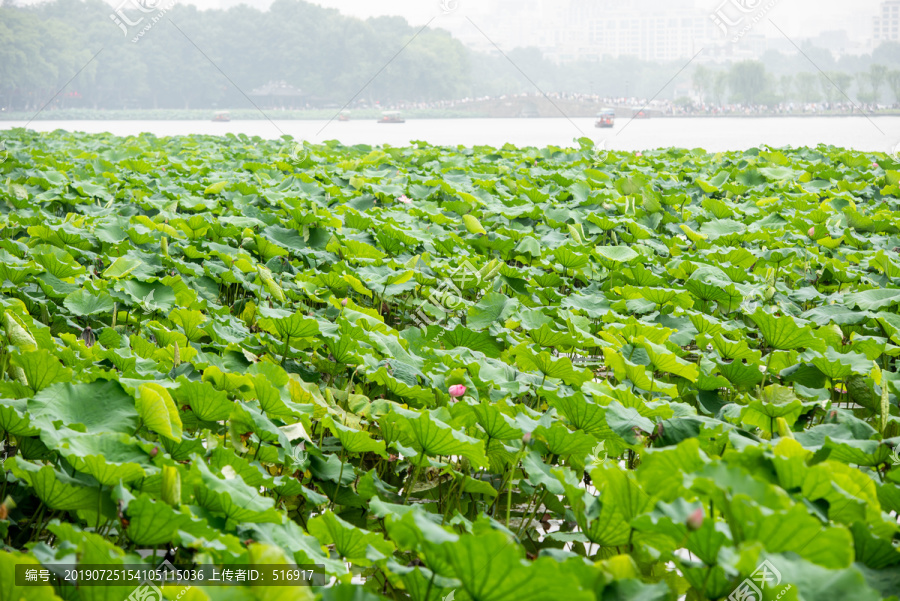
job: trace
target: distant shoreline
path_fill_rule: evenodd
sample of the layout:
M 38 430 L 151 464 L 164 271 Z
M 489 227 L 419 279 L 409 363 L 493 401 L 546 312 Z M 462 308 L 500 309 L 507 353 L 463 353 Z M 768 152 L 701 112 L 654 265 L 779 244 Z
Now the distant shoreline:
M 74 109 L 69 110 L 46 111 L 36 116 L 32 113 L 18 112 L 0 112 L 0 121 L 21 121 L 25 122 L 48 121 L 212 121 L 213 110 L 194 109 L 188 110 L 92 110 Z M 717 119 L 804 118 L 827 117 L 831 118 L 864 117 L 900 117 L 900 110 L 893 109 L 872 113 L 863 113 L 856 111 L 849 113 L 811 113 L 807 112 L 742 114 L 736 113 L 708 114 L 701 113 L 687 114 L 652 114 L 651 119 L 693 119 L 702 118 Z M 583 119 L 594 118 L 592 114 L 542 116 L 522 115 L 499 115 L 453 109 L 411 109 L 401 111 L 406 119 L 482 119 L 575 118 Z M 338 111 L 330 109 L 300 110 L 293 111 L 269 110 L 264 114 L 252 109 L 235 109 L 230 112 L 232 121 L 255 121 L 259 120 L 288 121 L 316 121 L 336 119 Z M 381 110 L 366 109 L 351 112 L 351 121 L 375 121 L 381 116 Z M 616 119 L 621 122 L 630 120 L 630 117 L 619 115 Z

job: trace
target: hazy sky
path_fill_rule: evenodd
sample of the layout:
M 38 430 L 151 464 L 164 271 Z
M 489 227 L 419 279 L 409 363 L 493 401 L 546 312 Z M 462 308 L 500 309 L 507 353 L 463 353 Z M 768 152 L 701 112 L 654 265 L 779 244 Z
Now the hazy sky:
M 844 28 L 854 24 L 858 28 L 870 29 L 871 17 L 876 11 L 882 0 L 779 0 L 770 13 L 771 19 L 789 35 L 802 37 L 809 31 Z M 346 14 L 361 17 L 384 15 L 401 15 L 414 24 L 423 24 L 434 16 L 442 14 L 441 8 L 442 2 L 448 2 L 450 6 L 456 5 L 458 14 L 474 10 L 481 11 L 497 2 L 490 0 L 393 0 L 311 0 L 316 4 L 337 9 Z M 708 7 L 712 12 L 725 0 L 698 0 L 697 6 Z M 518 3 L 523 11 L 528 11 L 529 1 L 523 0 Z M 622 4 L 632 4 L 631 0 L 622 0 Z
M 754 0 L 766 4 L 776 2 L 768 16 L 791 37 L 807 37 L 826 30 L 849 29 L 852 36 L 870 36 L 872 18 L 883 0 Z M 438 26 L 451 20 L 493 12 L 492 8 L 500 4 L 509 5 L 510 1 L 498 0 L 306 0 L 319 5 L 336 9 L 345 14 L 363 18 L 386 15 L 403 17 L 414 25 L 423 25 L 435 16 L 434 26 Z M 232 5 L 238 1 L 254 6 L 268 6 L 272 0 L 178 0 L 178 2 L 190 3 L 202 8 L 215 8 Z M 712 12 L 723 3 L 732 0 L 695 0 L 697 6 Z M 512 4 L 525 13 L 533 12 L 540 0 L 520 0 Z M 449 17 L 443 14 L 442 6 L 457 8 Z M 633 5 L 643 0 L 621 0 L 621 5 Z M 766 27 L 768 35 L 778 35 L 774 29 Z M 602 0 L 581 0 L 590 3 Z

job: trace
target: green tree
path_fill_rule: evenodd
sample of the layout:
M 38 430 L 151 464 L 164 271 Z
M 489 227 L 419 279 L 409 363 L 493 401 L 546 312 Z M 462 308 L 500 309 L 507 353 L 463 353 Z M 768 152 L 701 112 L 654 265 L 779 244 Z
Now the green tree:
M 713 78 L 712 91 L 715 103 L 719 105 L 723 104 L 728 92 L 729 84 L 729 73 L 725 71 L 720 71 L 715 73 Z
M 782 96 L 785 101 L 789 101 L 793 99 L 794 79 L 794 75 L 786 74 L 779 77 L 779 88 Z
M 857 96 L 858 100 L 864 103 L 870 103 L 875 101 L 876 96 L 874 92 L 871 74 L 867 72 L 861 72 L 856 74 L 857 92 Z
M 797 73 L 796 80 L 797 96 L 800 101 L 804 103 L 809 103 L 818 102 L 821 98 L 817 75 L 813 73 L 807 72 Z
M 841 72 L 832 71 L 825 73 L 820 73 L 819 78 L 819 84 L 825 101 L 832 104 L 842 101 L 852 79 L 851 75 Z
M 707 67 L 698 64 L 692 75 L 692 81 L 694 89 L 700 94 L 701 101 L 705 101 L 706 97 L 710 92 L 713 84 L 714 72 Z
M 879 101 L 881 88 L 885 82 L 889 70 L 886 66 L 879 64 L 871 64 L 869 71 L 870 86 L 874 103 Z
M 743 61 L 735 64 L 730 68 L 728 80 L 734 99 L 744 104 L 753 104 L 765 93 L 767 80 L 765 67 L 760 61 Z
M 900 102 L 900 70 L 890 70 L 886 76 L 886 81 L 894 96 L 895 103 Z

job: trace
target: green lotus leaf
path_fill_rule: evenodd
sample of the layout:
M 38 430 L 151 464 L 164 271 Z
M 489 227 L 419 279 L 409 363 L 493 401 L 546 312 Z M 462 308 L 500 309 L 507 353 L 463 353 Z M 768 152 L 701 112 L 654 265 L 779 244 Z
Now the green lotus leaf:
M 460 325 L 454 329 L 446 332 L 441 336 L 441 340 L 450 348 L 462 347 L 483 353 L 488 357 L 498 359 L 504 346 L 495 338 L 484 332 L 477 332 Z
M 64 306 L 75 315 L 82 316 L 88 316 L 97 314 L 108 313 L 113 310 L 115 303 L 112 297 L 105 293 L 100 293 L 100 295 L 94 295 L 84 289 L 80 289 L 66 296 L 63 302 Z
M 147 428 L 173 441 L 180 441 L 182 434 L 182 423 L 172 397 L 166 389 L 155 383 L 142 384 L 138 389 L 135 407 L 142 421 Z
M 777 317 L 765 311 L 761 308 L 757 308 L 749 317 L 757 326 L 766 343 L 774 349 L 789 350 L 803 347 L 814 348 L 821 346 L 821 341 L 815 337 L 809 326 L 800 324 L 793 318 L 789 316 Z
M 290 339 L 296 339 L 313 336 L 320 332 L 318 322 L 314 319 L 306 317 L 302 313 L 296 312 L 283 317 L 273 318 L 267 318 L 264 322 L 266 328 L 284 340 Z M 267 315 L 264 311 L 263 315 Z
M 853 560 L 853 550 L 851 533 L 847 529 L 839 526 L 823 526 L 817 518 L 809 514 L 808 510 L 801 504 L 794 505 L 789 509 L 765 514 L 759 506 L 744 498 L 738 498 L 733 504 L 734 519 L 739 520 L 741 525 L 741 535 L 747 540 L 757 540 L 763 543 L 767 551 L 774 553 L 793 552 L 815 564 L 834 569 L 849 567 Z
M 495 531 L 476 536 L 461 537 L 457 542 L 446 542 L 435 549 L 452 568 L 453 574 L 461 583 L 460 588 L 472 598 L 484 601 L 499 601 L 512 598 L 524 600 L 555 599 L 587 600 L 594 598 L 593 592 L 582 588 L 577 580 L 565 578 L 562 566 L 554 559 L 546 557 L 526 566 L 520 546 L 509 543 L 507 535 Z
M 66 367 L 48 350 L 41 349 L 35 351 L 19 353 L 11 356 L 12 363 L 20 368 L 24 374 L 29 387 L 36 392 L 40 391 L 55 383 L 71 381 L 72 375 L 72 370 Z
M 348 523 L 329 511 L 318 516 L 309 521 L 309 532 L 324 544 L 334 544 L 336 551 L 340 557 L 353 561 L 361 565 L 369 565 L 370 562 L 367 551 L 370 546 L 385 555 L 390 555 L 394 549 L 394 545 L 378 534 L 365 531 Z
M 220 421 L 228 419 L 233 407 L 233 402 L 229 400 L 227 393 L 216 389 L 211 383 L 203 381 L 192 381 L 182 378 L 178 387 L 170 391 L 176 403 L 180 406 L 188 406 L 201 421 Z
M 552 454 L 562 457 L 574 456 L 578 459 L 583 459 L 597 445 L 597 440 L 591 436 L 579 430 L 572 431 L 557 421 L 551 427 L 539 426 L 532 432 L 533 438 L 544 443 Z
M 637 252 L 626 246 L 598 246 L 593 250 L 602 258 L 613 263 L 630 263 L 640 255 Z
M 867 374 L 872 369 L 872 362 L 862 354 L 854 352 L 846 353 L 837 352 L 834 348 L 829 347 L 823 356 L 812 357 L 811 361 L 823 374 L 829 378 L 836 379 L 842 379 L 846 378 L 852 374 Z
M 129 275 L 142 265 L 141 261 L 132 257 L 118 257 L 103 273 L 103 277 L 110 279 L 118 279 Z
M 158 311 L 165 313 L 169 311 L 175 306 L 176 300 L 174 289 L 158 282 L 148 283 L 130 279 L 122 280 L 116 284 L 116 290 L 120 289 L 125 292 L 129 300 L 146 312 L 150 313 Z
M 474 306 L 469 309 L 468 314 L 467 325 L 476 330 L 483 330 L 512 316 L 519 304 L 516 300 L 499 293 L 492 292 L 487 294 Z
M 851 308 L 855 307 L 864 311 L 878 311 L 884 308 L 900 303 L 900 289 L 880 288 L 856 293 L 851 293 L 844 296 L 844 303 Z
M 477 405 L 464 405 L 463 408 L 467 411 L 471 411 L 475 416 L 476 423 L 481 427 L 489 438 L 497 440 L 510 440 L 522 438 L 523 431 L 513 418 L 503 413 L 496 406 L 484 402 Z
M 372 452 L 387 458 L 384 441 L 379 440 L 375 440 L 366 432 L 347 427 L 336 423 L 330 415 L 325 417 L 322 423 L 339 439 L 344 450 L 350 453 L 363 453 Z
M 460 455 L 465 457 L 474 465 L 485 467 L 488 464 L 483 441 L 465 435 L 449 425 L 432 418 L 429 412 L 423 412 L 414 416 L 397 413 L 388 414 L 387 419 L 396 423 L 399 427 L 399 440 L 405 446 L 412 447 L 415 451 L 431 456 L 446 455 Z
M 88 510 L 96 510 L 100 493 L 95 482 L 88 478 L 77 476 L 73 477 L 59 471 L 48 465 L 41 466 L 17 457 L 13 457 L 7 460 L 5 467 L 34 490 L 36 495 L 51 509 L 65 511 Z
M 28 403 L 28 410 L 34 423 L 46 427 L 53 428 L 52 424 L 60 424 L 64 426 L 93 434 L 105 432 L 134 432 L 138 426 L 139 416 L 135 408 L 134 400 L 117 381 L 98 381 L 88 383 L 56 383 L 38 392 Z
M 238 476 L 224 479 L 212 473 L 199 458 L 192 465 L 199 477 L 194 486 L 194 494 L 197 504 L 215 513 L 220 513 L 235 522 L 283 524 L 284 517 L 274 508 L 274 500 L 260 495 L 258 491 L 249 486 Z
M 588 370 L 575 370 L 570 359 L 566 357 L 555 359 L 546 351 L 535 353 L 525 346 L 519 348 L 516 354 L 517 363 L 520 369 L 539 371 L 544 378 L 552 378 L 559 379 L 568 384 L 577 386 L 592 378 L 592 373 Z
M 180 528 L 190 521 L 190 517 L 174 510 L 169 505 L 159 501 L 154 501 L 145 493 L 130 502 L 127 507 L 128 525 L 125 531 L 129 539 L 136 544 L 150 546 L 162 545 L 172 542 Z
M 32 425 L 30 418 L 27 412 L 27 401 L 24 399 L 16 399 L 0 398 L 0 430 L 14 436 L 22 436 L 26 437 L 39 435 L 40 429 L 36 426 Z M 31 392 L 23 386 L 25 390 L 23 396 L 27 395 Z
M 69 431 L 60 437 L 54 446 L 75 470 L 92 476 L 102 485 L 111 486 L 121 482 L 130 483 L 145 477 L 148 469 L 153 470 L 149 462 L 148 453 L 132 438 L 126 435 L 109 433 L 101 434 L 86 434 Z

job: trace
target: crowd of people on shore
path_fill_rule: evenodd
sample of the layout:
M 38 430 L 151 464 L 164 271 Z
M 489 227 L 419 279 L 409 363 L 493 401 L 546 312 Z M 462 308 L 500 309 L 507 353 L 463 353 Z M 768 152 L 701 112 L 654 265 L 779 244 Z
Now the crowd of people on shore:
M 871 114 L 900 110 L 900 105 L 868 104 L 849 102 L 784 102 L 777 104 L 718 103 L 684 98 L 677 101 L 665 99 L 650 99 L 634 97 L 613 97 L 575 93 L 558 92 L 545 94 L 552 101 L 566 101 L 598 107 L 645 109 L 667 116 L 734 116 L 844 114 Z M 487 105 L 492 103 L 545 97 L 541 92 L 511 95 L 470 97 L 460 99 L 425 102 L 402 102 L 383 105 L 377 103 L 370 105 L 361 104 L 358 108 L 378 108 L 386 110 L 477 110 L 478 105 Z

